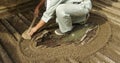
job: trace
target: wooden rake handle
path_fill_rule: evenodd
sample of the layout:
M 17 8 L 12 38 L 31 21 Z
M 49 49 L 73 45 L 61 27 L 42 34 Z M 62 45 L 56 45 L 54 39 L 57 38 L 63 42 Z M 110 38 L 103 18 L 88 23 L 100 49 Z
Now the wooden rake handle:
M 37 16 L 34 16 L 34 17 L 30 26 L 28 29 L 28 32 L 30 32 L 30 31 L 35 23 L 35 22 L 37 18 Z

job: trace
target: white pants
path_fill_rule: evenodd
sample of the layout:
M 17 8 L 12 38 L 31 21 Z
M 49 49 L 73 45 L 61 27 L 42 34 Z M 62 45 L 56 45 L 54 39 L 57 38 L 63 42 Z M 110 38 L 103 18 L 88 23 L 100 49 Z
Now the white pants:
M 72 30 L 72 27 L 73 29 L 72 23 L 79 23 L 86 20 L 86 16 L 89 12 L 89 10 L 83 6 L 82 6 L 79 4 L 67 3 L 63 3 L 65 4 L 60 4 L 56 9 L 56 22 L 58 23 L 59 27 L 60 30 L 62 30 L 60 31 L 64 33 Z

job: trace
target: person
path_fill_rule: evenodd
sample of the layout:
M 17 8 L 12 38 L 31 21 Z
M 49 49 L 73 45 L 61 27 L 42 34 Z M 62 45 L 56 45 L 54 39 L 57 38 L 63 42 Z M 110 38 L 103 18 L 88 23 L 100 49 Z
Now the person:
M 55 30 L 55 34 L 59 35 L 63 35 L 69 31 L 71 31 L 73 29 L 73 25 L 71 24 L 76 23 L 80 23 L 86 21 L 88 17 L 87 17 L 92 7 L 92 5 L 91 0 L 48 0 L 44 1 L 46 0 L 41 0 L 40 2 L 36 7 L 34 13 L 34 15 L 38 16 L 39 11 L 41 6 L 46 2 L 47 6 L 46 4 L 46 10 L 43 14 L 43 15 L 37 25 L 32 28 L 29 33 L 30 36 L 32 36 L 37 30 L 42 28 L 50 19 L 54 17 L 54 14 L 56 14 L 56 23 L 58 23 L 59 27 L 60 28 Z

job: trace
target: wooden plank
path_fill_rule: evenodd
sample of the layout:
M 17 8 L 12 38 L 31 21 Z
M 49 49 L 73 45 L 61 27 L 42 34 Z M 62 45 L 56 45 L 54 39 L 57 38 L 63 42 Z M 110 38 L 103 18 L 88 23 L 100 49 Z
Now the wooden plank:
M 3 48 L 0 43 L 0 55 L 2 59 L 3 63 L 14 63 L 12 61 L 5 50 Z M 1 63 L 1 60 L 0 62 Z
M 5 19 L 1 21 L 3 25 L 5 25 L 8 30 L 12 33 L 17 41 L 20 41 L 21 37 L 21 35 L 13 28 L 14 27 L 10 25 L 12 24 L 9 24 L 7 20 L 5 20 Z

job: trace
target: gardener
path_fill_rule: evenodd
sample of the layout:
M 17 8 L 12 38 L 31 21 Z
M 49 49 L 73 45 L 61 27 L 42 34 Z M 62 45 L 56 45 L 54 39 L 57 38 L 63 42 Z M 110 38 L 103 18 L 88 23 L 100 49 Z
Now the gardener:
M 42 15 L 41 19 L 37 25 L 33 27 L 29 33 L 27 33 L 31 36 L 39 29 L 41 29 L 54 15 L 55 13 L 56 15 L 56 22 L 58 23 L 59 27 L 60 28 L 55 30 L 55 34 L 59 35 L 63 35 L 69 31 L 71 31 L 73 28 L 72 24 L 75 23 L 80 23 L 86 21 L 86 20 L 88 17 L 89 11 L 90 11 L 92 7 L 91 0 L 47 0 L 46 3 L 47 3 L 46 10 L 43 14 L 43 17 Z M 39 10 L 41 6 L 45 3 L 45 0 L 41 0 L 41 1 L 37 6 L 35 9 L 34 14 L 34 15 L 38 16 Z

